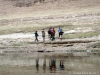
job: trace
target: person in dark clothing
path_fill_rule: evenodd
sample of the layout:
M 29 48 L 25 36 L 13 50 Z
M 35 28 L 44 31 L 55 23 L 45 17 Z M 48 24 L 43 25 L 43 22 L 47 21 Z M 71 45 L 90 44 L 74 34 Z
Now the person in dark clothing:
M 52 26 L 51 28 L 49 28 L 48 32 L 48 36 L 51 41 L 51 35 L 52 31 L 51 33 Z
M 39 36 L 36 30 L 34 34 L 35 34 L 35 41 L 38 41 L 38 36 Z
M 62 36 L 64 32 L 63 31 L 61 28 L 59 35 L 60 35 L 60 39 L 62 40 Z

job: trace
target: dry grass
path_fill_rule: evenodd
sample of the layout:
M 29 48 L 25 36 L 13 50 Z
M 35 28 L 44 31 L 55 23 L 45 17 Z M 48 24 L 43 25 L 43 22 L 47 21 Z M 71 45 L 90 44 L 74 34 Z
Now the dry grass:
M 70 39 L 79 38 L 90 38 L 96 36 L 100 35 L 99 34 L 99 32 L 85 32 L 87 33 L 83 33 L 73 34 L 67 34 L 62 37 L 65 38 Z
M 99 8 L 100 2 L 99 0 L 91 0 L 93 1 L 89 0 L 88 1 L 86 0 L 80 0 L 82 1 L 78 0 L 77 1 L 73 0 L 60 0 L 62 1 L 56 0 L 57 1 L 53 0 L 47 0 L 39 4 L 34 5 L 34 4 L 30 6 L 26 7 L 27 6 L 17 7 L 13 5 L 18 3 L 27 4 L 29 1 L 29 3 L 32 2 L 33 4 L 34 0 L 20 0 L 16 1 L 10 0 L 0 0 L 0 26 L 3 26 L 1 27 L 0 28 L 0 34 L 4 34 L 20 32 L 31 32 L 36 30 L 40 30 L 44 28 L 47 28 L 51 26 L 57 26 L 61 25 L 61 26 L 65 25 L 67 26 L 65 30 L 67 29 L 71 30 L 70 29 L 76 28 L 73 26 L 72 27 L 69 25 L 73 25 L 75 22 L 75 25 L 77 25 L 82 22 L 87 23 L 87 24 L 91 22 L 91 20 L 90 18 L 88 23 L 88 19 L 82 19 L 81 17 L 87 16 L 87 17 L 91 15 L 92 16 L 97 15 L 95 16 L 99 16 L 99 10 L 100 12 Z M 72 18 L 75 16 L 75 17 L 79 17 L 81 19 L 77 20 L 76 18 Z M 95 21 L 92 23 L 97 23 L 100 21 Z M 65 20 L 67 21 L 62 21 L 62 19 Z M 66 20 L 68 19 L 73 19 L 71 20 Z M 66 19 L 63 18 L 67 17 L 66 18 Z M 83 26 L 83 25 L 84 24 L 80 25 Z M 48 19 L 45 19 L 46 18 Z

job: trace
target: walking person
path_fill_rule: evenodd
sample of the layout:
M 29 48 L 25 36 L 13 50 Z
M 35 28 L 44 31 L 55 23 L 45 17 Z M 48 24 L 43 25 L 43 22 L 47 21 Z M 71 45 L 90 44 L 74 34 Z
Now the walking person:
M 43 28 L 42 33 L 43 43 L 45 40 L 45 32 Z
M 62 39 L 63 33 L 64 33 L 62 29 L 61 29 L 59 34 L 61 41 Z
M 39 36 L 36 30 L 34 34 L 35 34 L 35 41 L 38 41 L 38 36 Z

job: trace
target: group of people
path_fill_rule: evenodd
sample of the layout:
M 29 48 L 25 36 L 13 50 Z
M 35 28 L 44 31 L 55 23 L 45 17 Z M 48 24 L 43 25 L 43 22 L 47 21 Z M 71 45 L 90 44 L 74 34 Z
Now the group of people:
M 50 73 L 56 73 L 56 67 L 57 69 L 56 64 L 56 59 L 50 59 L 49 62 L 49 67 Z M 59 66 L 59 68 L 60 72 L 65 69 L 65 67 L 63 61 L 61 59 Z M 38 73 L 39 71 L 39 58 L 37 58 L 36 61 L 36 69 Z M 44 59 L 43 64 L 43 70 L 45 74 L 46 66 L 46 59 Z
M 49 39 L 53 41 L 54 39 L 55 41 L 55 34 L 56 32 L 54 28 L 52 27 L 50 27 L 48 31 L 48 35 Z M 59 26 L 58 31 L 59 37 L 62 41 L 62 36 L 64 32 L 63 31 Z M 35 31 L 34 35 L 35 33 L 35 41 L 40 41 L 38 40 L 38 36 L 39 36 L 37 31 Z M 43 28 L 42 33 L 43 43 L 45 40 L 45 32 Z

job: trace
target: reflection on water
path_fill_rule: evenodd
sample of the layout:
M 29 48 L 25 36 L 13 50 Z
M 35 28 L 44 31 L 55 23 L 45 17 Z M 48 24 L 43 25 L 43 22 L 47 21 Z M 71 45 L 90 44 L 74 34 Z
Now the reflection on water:
M 49 72 L 54 72 L 60 70 L 74 71 L 75 74 L 75 71 L 87 71 L 85 70 L 92 71 L 97 70 L 97 72 L 100 68 L 100 56 L 99 52 L 98 54 L 91 54 L 88 56 L 75 56 L 77 57 L 71 56 L 66 56 L 68 57 L 61 56 L 63 57 L 59 56 L 55 56 L 51 54 L 51 56 L 45 56 L 45 53 L 29 52 L 30 53 L 26 52 L 21 52 L 23 53 L 19 52 L 15 52 L 17 53 L 8 53 L 0 54 L 0 65 L 6 65 L 17 66 L 15 65 L 24 66 L 34 66 L 34 68 L 37 68 L 35 67 L 37 64 L 35 63 L 38 63 L 38 66 L 37 70 L 41 68 L 42 67 L 44 68 L 42 68 L 44 71 L 44 73 L 46 69 L 47 71 L 47 69 L 51 71 Z M 36 60 L 38 57 L 38 62 L 36 62 Z M 61 69 L 62 64 L 63 66 Z

